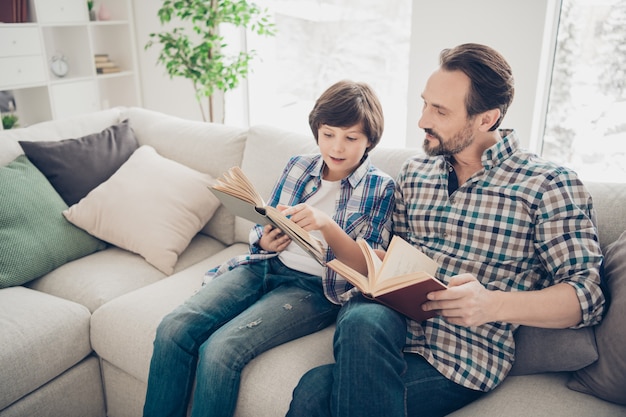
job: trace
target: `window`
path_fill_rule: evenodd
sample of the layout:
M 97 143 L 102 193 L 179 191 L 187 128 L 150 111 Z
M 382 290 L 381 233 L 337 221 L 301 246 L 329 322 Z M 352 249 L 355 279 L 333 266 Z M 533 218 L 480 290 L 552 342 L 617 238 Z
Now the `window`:
M 626 0 L 554 0 L 548 5 L 520 1 L 507 3 L 487 1 L 455 3 L 456 15 L 448 15 L 450 3 L 409 0 L 256 0 L 259 4 L 274 12 L 278 35 L 270 38 L 247 38 L 247 47 L 257 51 L 245 98 L 238 108 L 248 108 L 248 124 L 271 124 L 310 135 L 308 114 L 320 93 L 333 82 L 346 78 L 370 83 L 380 97 L 385 114 L 385 132 L 380 146 L 420 146 L 419 135 L 407 131 L 417 124 L 411 101 L 420 95 L 409 81 L 417 79 L 442 47 L 465 41 L 481 41 L 506 51 L 511 63 L 517 65 L 518 73 L 528 75 L 523 81 L 533 81 L 534 66 L 541 51 L 527 52 L 518 34 L 527 29 L 529 22 L 544 21 L 546 10 L 560 14 L 556 50 L 548 95 L 547 113 L 536 130 L 532 130 L 535 97 L 532 84 L 516 92 L 517 117 L 513 128 L 532 132 L 520 136 L 531 140 L 530 147 L 549 159 L 576 170 L 584 181 L 626 181 L 626 41 Z M 409 75 L 411 54 L 425 58 L 422 65 Z M 512 12 L 520 18 L 514 21 L 497 19 L 505 12 Z M 474 18 L 484 21 L 495 19 L 490 25 L 475 25 Z M 411 27 L 418 31 L 412 35 L 419 45 L 411 45 Z M 536 102 L 547 103 L 544 96 Z M 414 10 L 421 15 L 412 16 Z
M 385 118 L 385 129 L 380 146 L 404 146 L 406 121 L 409 48 L 411 20 L 411 0 L 388 0 L 383 2 L 371 0 L 287 0 L 277 1 L 257 0 L 258 4 L 274 12 L 277 34 L 270 38 L 248 38 L 248 48 L 257 51 L 258 59 L 249 78 L 248 86 L 249 124 L 270 124 L 294 131 L 310 134 L 308 115 L 314 104 L 315 99 L 330 85 L 342 79 L 367 82 L 373 87 L 382 102 Z
M 626 42 L 626 0 L 563 0 L 558 31 L 556 50 L 542 153 L 548 159 L 556 161 L 577 171 L 583 180 L 626 182 Z

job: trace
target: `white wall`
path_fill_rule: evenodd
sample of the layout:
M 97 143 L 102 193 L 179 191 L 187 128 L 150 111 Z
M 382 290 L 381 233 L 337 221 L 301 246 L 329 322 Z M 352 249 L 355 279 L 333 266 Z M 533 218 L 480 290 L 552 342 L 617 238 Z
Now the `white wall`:
M 468 42 L 484 43 L 500 51 L 512 66 L 516 82 L 516 91 L 514 101 L 503 123 L 503 127 L 512 127 L 517 130 L 524 146 L 534 149 L 543 131 L 543 121 L 547 99 L 547 87 L 555 43 L 555 27 L 561 0 L 414 0 L 408 89 L 407 136 L 407 147 L 421 147 L 423 135 L 417 125 L 421 108 L 421 92 L 427 78 L 437 66 L 439 53 L 441 49 Z M 158 46 L 145 51 L 144 47 L 149 39 L 149 33 L 161 31 L 161 26 L 156 13 L 161 2 L 142 0 L 131 0 L 133 4 L 143 104 L 146 108 L 194 120 L 202 120 L 190 81 L 183 79 L 170 79 L 162 66 L 156 64 Z M 240 91 L 227 96 L 227 123 L 244 124 L 246 119 Z M 239 111 L 243 114 L 236 116 L 232 113 Z
M 443 49 L 470 42 L 486 44 L 501 52 L 512 67 L 515 80 L 515 98 L 503 122 L 502 127 L 515 128 L 524 147 L 534 148 L 543 130 L 543 120 L 546 103 L 547 81 L 554 53 L 555 25 L 557 13 L 560 8 L 560 0 L 436 0 L 414 0 L 413 11 L 407 121 L 407 147 L 421 147 L 423 136 L 417 125 L 421 111 L 421 93 L 428 77 L 438 65 L 439 52 Z
M 160 47 L 156 45 L 146 51 L 144 47 L 149 40 L 149 33 L 160 32 L 163 28 L 159 20 L 157 12 L 161 5 L 161 1 L 143 0 L 130 0 L 133 4 L 137 45 L 137 53 L 140 72 L 140 79 L 143 107 L 168 114 L 194 120 L 202 120 L 202 115 L 197 103 L 191 82 L 186 79 L 180 78 L 170 79 L 163 66 L 156 63 Z

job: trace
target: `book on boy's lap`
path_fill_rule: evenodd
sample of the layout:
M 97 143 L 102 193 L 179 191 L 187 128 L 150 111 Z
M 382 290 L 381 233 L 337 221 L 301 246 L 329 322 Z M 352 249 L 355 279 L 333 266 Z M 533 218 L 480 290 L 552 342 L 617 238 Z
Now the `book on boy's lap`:
M 325 265 L 325 250 L 322 242 L 284 215 L 281 211 L 274 207 L 268 206 L 250 181 L 239 167 L 235 166 L 226 172 L 216 180 L 216 184 L 209 188 L 232 214 L 246 219 L 261 225 L 271 224 L 287 235 L 307 253 L 323 266 Z
M 356 287 L 368 298 L 390 307 L 416 321 L 423 321 L 436 315 L 436 311 L 426 311 L 422 310 L 422 304 L 427 301 L 427 293 L 447 288 L 445 284 L 434 277 L 439 265 L 432 259 L 400 237 L 394 235 L 382 261 L 365 240 L 358 238 L 357 242 L 365 257 L 368 271 L 366 276 L 353 269 L 337 259 L 328 262 L 327 266 L 345 278 Z

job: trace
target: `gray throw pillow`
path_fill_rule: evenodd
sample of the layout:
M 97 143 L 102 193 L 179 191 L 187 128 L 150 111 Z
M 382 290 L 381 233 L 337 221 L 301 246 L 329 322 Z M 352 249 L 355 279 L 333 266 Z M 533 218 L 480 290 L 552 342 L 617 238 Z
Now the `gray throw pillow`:
M 593 327 L 587 327 L 576 329 L 548 329 L 524 326 L 520 326 L 515 335 L 516 349 L 516 360 L 509 375 L 524 375 L 548 372 L 575 371 L 592 363 L 598 359 L 598 354 Z
M 138 147 L 138 142 L 127 120 L 109 127 L 98 133 L 91 134 L 77 139 L 68 139 L 57 141 L 23 141 L 19 142 L 29 160 L 43 173 L 68 206 L 75 204 L 97 186 L 111 177 Z
M 598 361 L 574 373 L 567 384 L 570 389 L 593 395 L 605 400 L 626 405 L 626 326 L 625 322 L 626 312 L 626 230 L 616 241 L 609 245 L 605 252 L 605 274 L 610 294 L 611 302 L 607 313 L 601 323 L 595 327 L 595 332 L 599 355 Z

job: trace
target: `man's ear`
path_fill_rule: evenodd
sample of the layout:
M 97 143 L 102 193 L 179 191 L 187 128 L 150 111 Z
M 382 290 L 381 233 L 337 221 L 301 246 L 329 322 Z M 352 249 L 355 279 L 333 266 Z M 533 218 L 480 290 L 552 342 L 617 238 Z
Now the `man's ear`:
M 482 132 L 486 132 L 490 130 L 495 123 L 499 120 L 501 113 L 500 109 L 493 109 L 483 112 L 479 117 L 480 122 L 479 129 Z

